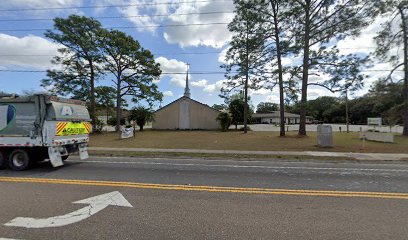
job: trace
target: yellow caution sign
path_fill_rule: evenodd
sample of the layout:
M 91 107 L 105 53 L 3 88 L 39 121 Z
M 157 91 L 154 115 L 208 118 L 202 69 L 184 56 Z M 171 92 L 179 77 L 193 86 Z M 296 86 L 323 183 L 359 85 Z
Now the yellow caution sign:
M 69 122 L 58 122 L 57 124 L 56 135 L 59 136 L 79 135 L 88 134 L 91 132 L 92 127 L 90 123 L 86 122 L 77 123 Z

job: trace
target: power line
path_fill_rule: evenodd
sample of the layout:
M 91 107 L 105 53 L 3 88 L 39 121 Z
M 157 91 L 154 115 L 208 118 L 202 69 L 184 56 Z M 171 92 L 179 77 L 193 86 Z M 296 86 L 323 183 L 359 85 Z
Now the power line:
M 230 0 L 224 0 L 220 1 L 210 0 L 212 1 L 206 0 L 201 0 L 199 1 L 190 1 L 170 2 L 152 3 L 134 4 L 112 5 L 104 5 L 84 6 L 62 7 L 58 7 L 36 8 L 32 8 L 10 9 L 0 9 L 0 12 L 6 12 L 27 11 L 33 11 L 54 10 L 60 10 L 77 9 L 81 9 L 102 8 L 113 8 L 128 7 L 149 6 L 166 5 L 192 3 L 204 3 L 208 2 L 212 3 L 227 2 L 233 2 Z
M 20 73 L 43 73 L 48 72 L 45 70 L 24 70 L 6 69 L 0 69 L 0 72 Z M 199 71 L 195 72 L 189 72 L 189 74 L 199 75 L 206 74 L 225 74 L 225 72 L 217 71 Z M 184 75 L 187 73 L 185 72 L 162 72 L 163 75 Z
M 0 69 L 0 72 L 20 73 L 43 73 L 48 72 L 45 70 L 27 70 L 7 69 Z M 201 75 L 202 74 L 225 74 L 225 72 L 221 71 L 197 71 L 195 72 L 189 72 L 189 74 L 197 74 Z M 367 70 L 363 70 L 360 72 L 389 72 L 393 70 L 379 69 L 369 69 Z M 168 75 L 175 74 L 173 75 L 184 74 L 184 75 L 187 73 L 183 72 L 162 72 L 163 75 Z M 394 70 L 397 71 L 403 72 L 403 70 Z M 233 72 L 231 73 L 235 73 L 237 72 Z M 264 73 L 268 73 L 270 72 L 266 72 Z
M 151 53 L 154 55 L 199 55 L 214 54 L 218 54 L 222 52 L 223 51 L 213 51 L 209 52 L 176 52 L 170 53 L 172 52 L 164 53 Z M 0 54 L 0 57 L 52 57 L 56 55 L 54 54 L 55 55 L 52 54 Z
M 160 25 L 156 25 L 136 26 L 129 26 L 109 27 L 104 28 L 106 29 L 134 29 L 153 28 L 173 27 L 198 26 L 215 25 L 226 25 L 230 23 L 225 23 L 219 22 L 217 23 L 206 23 L 186 24 L 176 24 Z M 17 32 L 36 31 L 44 31 L 49 30 L 45 28 L 43 29 L 37 28 L 39 29 L 0 29 L 1 32 Z
M 206 52 L 165 52 L 151 53 L 154 55 L 198 55 L 217 54 L 224 52 L 222 51 L 210 51 Z M 51 57 L 55 56 L 55 54 L 0 54 L 0 57 Z M 376 47 L 364 47 L 354 48 L 350 48 L 346 47 L 348 48 L 337 48 L 340 49 L 347 49 L 351 50 L 356 49 L 354 50 L 361 49 L 372 49 Z
M 187 13 L 181 13 L 167 14 L 147 15 L 140 15 L 120 16 L 108 16 L 92 17 L 95 19 L 115 19 L 136 18 L 157 17 L 179 16 L 194 15 L 201 15 L 222 14 L 232 14 L 235 12 L 225 12 L 220 11 L 216 12 L 207 12 Z M 53 18 L 33 18 L 29 19 L 0 19 L 0 22 L 14 22 L 33 21 L 50 21 L 55 19 Z

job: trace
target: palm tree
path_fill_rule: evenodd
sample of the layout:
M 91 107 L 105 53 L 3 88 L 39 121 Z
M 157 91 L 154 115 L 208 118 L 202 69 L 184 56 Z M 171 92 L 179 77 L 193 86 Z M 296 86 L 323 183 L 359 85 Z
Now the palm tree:
M 154 115 L 152 111 L 148 108 L 146 108 L 142 106 L 139 106 L 134 108 L 130 111 L 129 120 L 134 122 L 140 127 L 140 131 L 144 131 L 143 130 L 144 125 L 148 122 L 153 121 L 154 117 Z

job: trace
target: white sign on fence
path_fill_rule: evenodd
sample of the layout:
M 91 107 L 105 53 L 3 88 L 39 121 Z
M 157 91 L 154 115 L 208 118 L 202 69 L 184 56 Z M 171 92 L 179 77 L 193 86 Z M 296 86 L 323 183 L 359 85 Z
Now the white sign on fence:
M 370 125 L 382 126 L 382 118 L 367 118 L 367 124 Z

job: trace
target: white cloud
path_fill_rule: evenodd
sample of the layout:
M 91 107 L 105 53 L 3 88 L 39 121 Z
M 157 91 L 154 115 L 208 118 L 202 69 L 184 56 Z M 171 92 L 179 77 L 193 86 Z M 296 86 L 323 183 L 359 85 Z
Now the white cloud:
M 227 81 L 225 80 L 220 80 L 215 83 L 213 84 L 208 84 L 208 85 L 204 87 L 203 91 L 205 92 L 212 93 L 216 92 L 220 92 L 221 88 L 223 87 L 225 82 Z
M 20 8 L 51 8 L 49 7 L 55 8 L 62 7 L 79 6 L 82 4 L 82 0 L 3 0 L 2 3 L 2 7 L 7 8 L 11 8 L 11 7 L 15 8 L 19 7 Z
M 2 0 L 1 3 L 2 8 L 7 9 L 20 9 L 41 8 L 57 8 L 72 7 L 81 6 L 84 0 Z M 22 12 L 25 15 L 40 16 L 47 16 L 51 14 L 56 12 L 60 13 L 62 12 L 70 14 L 73 13 L 77 13 L 77 14 L 81 13 L 79 9 L 72 9 L 50 9 L 46 10 L 24 11 L 25 12 L 16 11 L 12 11 L 2 12 L 3 17 L 8 16 L 20 16 Z
M 190 82 L 193 87 L 197 87 L 202 88 L 204 92 L 211 93 L 220 92 L 221 89 L 226 81 L 225 79 L 223 80 L 216 81 L 215 83 L 208 83 L 210 82 L 202 78 L 202 80 Z M 210 96 L 212 95 L 210 94 L 209 94 Z
M 227 64 L 226 57 L 226 53 L 227 55 L 228 48 L 226 48 L 222 50 L 220 54 L 219 52 L 218 61 L 219 62 L 223 64 Z
M 170 97 L 174 95 L 172 91 L 164 91 L 163 94 L 165 97 Z
M 32 35 L 25 36 L 21 38 L 5 34 L 0 34 L 0 49 L 1 55 L 10 55 L 8 56 L 0 56 L 0 65 L 8 66 L 13 67 L 22 67 L 40 69 L 46 69 L 51 67 L 52 65 L 50 62 L 53 56 L 58 54 L 57 49 L 62 47 L 44 38 Z M 26 55 L 34 55 L 32 56 L 24 56 Z
M 348 37 L 342 40 L 337 43 L 337 47 L 339 48 L 340 54 L 346 55 L 348 54 L 359 53 L 368 54 L 374 51 L 376 46 L 373 38 L 377 35 L 377 32 L 381 30 L 381 24 L 389 17 L 377 18 L 372 24 L 362 30 L 360 36 L 356 37 Z
M 271 93 L 271 90 L 263 88 L 256 90 L 251 90 L 250 88 L 249 92 L 249 95 L 266 95 Z
M 312 100 L 322 96 L 331 96 L 336 97 L 334 96 L 339 96 L 339 93 L 333 93 L 326 89 L 322 87 L 318 86 L 313 86 L 313 85 L 308 87 L 308 100 Z
M 230 39 L 232 35 L 228 30 L 227 24 L 221 24 L 217 25 L 211 24 L 209 25 L 193 25 L 182 27 L 169 27 L 165 28 L 164 38 L 170 43 L 174 43 L 178 44 L 182 47 L 195 46 L 209 46 L 215 48 L 220 48 L 226 44 Z M 215 14 L 208 14 L 176 15 L 180 13 L 218 12 L 231 12 L 234 8 L 232 1 L 221 2 L 223 1 L 215 2 L 211 2 L 201 3 L 197 2 L 194 4 L 181 4 L 174 13 L 174 14 L 170 16 L 167 24 L 173 25 L 174 24 L 197 24 L 220 23 L 230 23 L 234 15 L 229 13 Z
M 99 5 L 134 5 L 130 6 L 115 8 L 118 12 L 127 18 L 127 20 L 136 26 L 138 31 L 150 32 L 153 34 L 157 34 L 158 27 L 150 27 L 146 28 L 146 26 L 168 25 L 188 25 L 190 26 L 170 26 L 163 28 L 163 36 L 168 43 L 177 44 L 182 47 L 195 46 L 207 46 L 219 48 L 226 44 L 230 40 L 231 34 L 227 28 L 227 24 L 211 25 L 190 25 L 192 24 L 223 23 L 229 23 L 235 14 L 230 14 L 234 8 L 232 1 L 212 1 L 204 2 L 200 0 L 184 2 L 179 0 L 171 0 L 165 1 L 166 4 L 161 0 L 93 0 Z M 193 14 L 196 13 L 205 13 L 208 12 L 230 12 L 228 13 L 204 14 Z M 96 11 L 102 11 L 105 9 L 100 9 Z
M 165 17 L 156 15 L 165 15 L 170 13 L 171 8 L 175 4 L 159 4 L 164 2 L 160 0 L 129 0 L 131 1 L 116 0 L 115 3 L 125 5 L 133 5 L 127 7 L 117 8 L 118 12 L 127 17 L 129 21 L 138 27 L 137 31 L 141 32 L 145 31 L 154 33 L 157 29 L 156 26 L 161 24 Z M 112 1 L 110 0 L 105 2 L 112 6 Z M 137 15 L 139 17 L 133 17 Z
M 203 79 L 204 80 L 195 81 L 191 82 L 191 86 L 196 87 L 204 87 L 208 85 L 208 81 Z
M 185 85 L 185 74 L 180 74 L 186 71 L 186 63 L 175 59 L 168 59 L 164 57 L 159 57 L 154 60 L 161 65 L 160 66 L 160 67 L 163 72 L 162 77 L 166 76 L 170 77 L 170 82 L 175 85 L 180 87 L 184 87 Z
M 293 62 L 293 58 L 285 57 L 283 57 L 282 60 L 282 65 L 287 66 L 288 66 L 292 65 L 294 61 Z
M 279 101 L 279 96 L 278 96 L 275 94 L 271 95 L 270 95 L 266 97 L 266 101 L 269 102 L 278 103 Z

